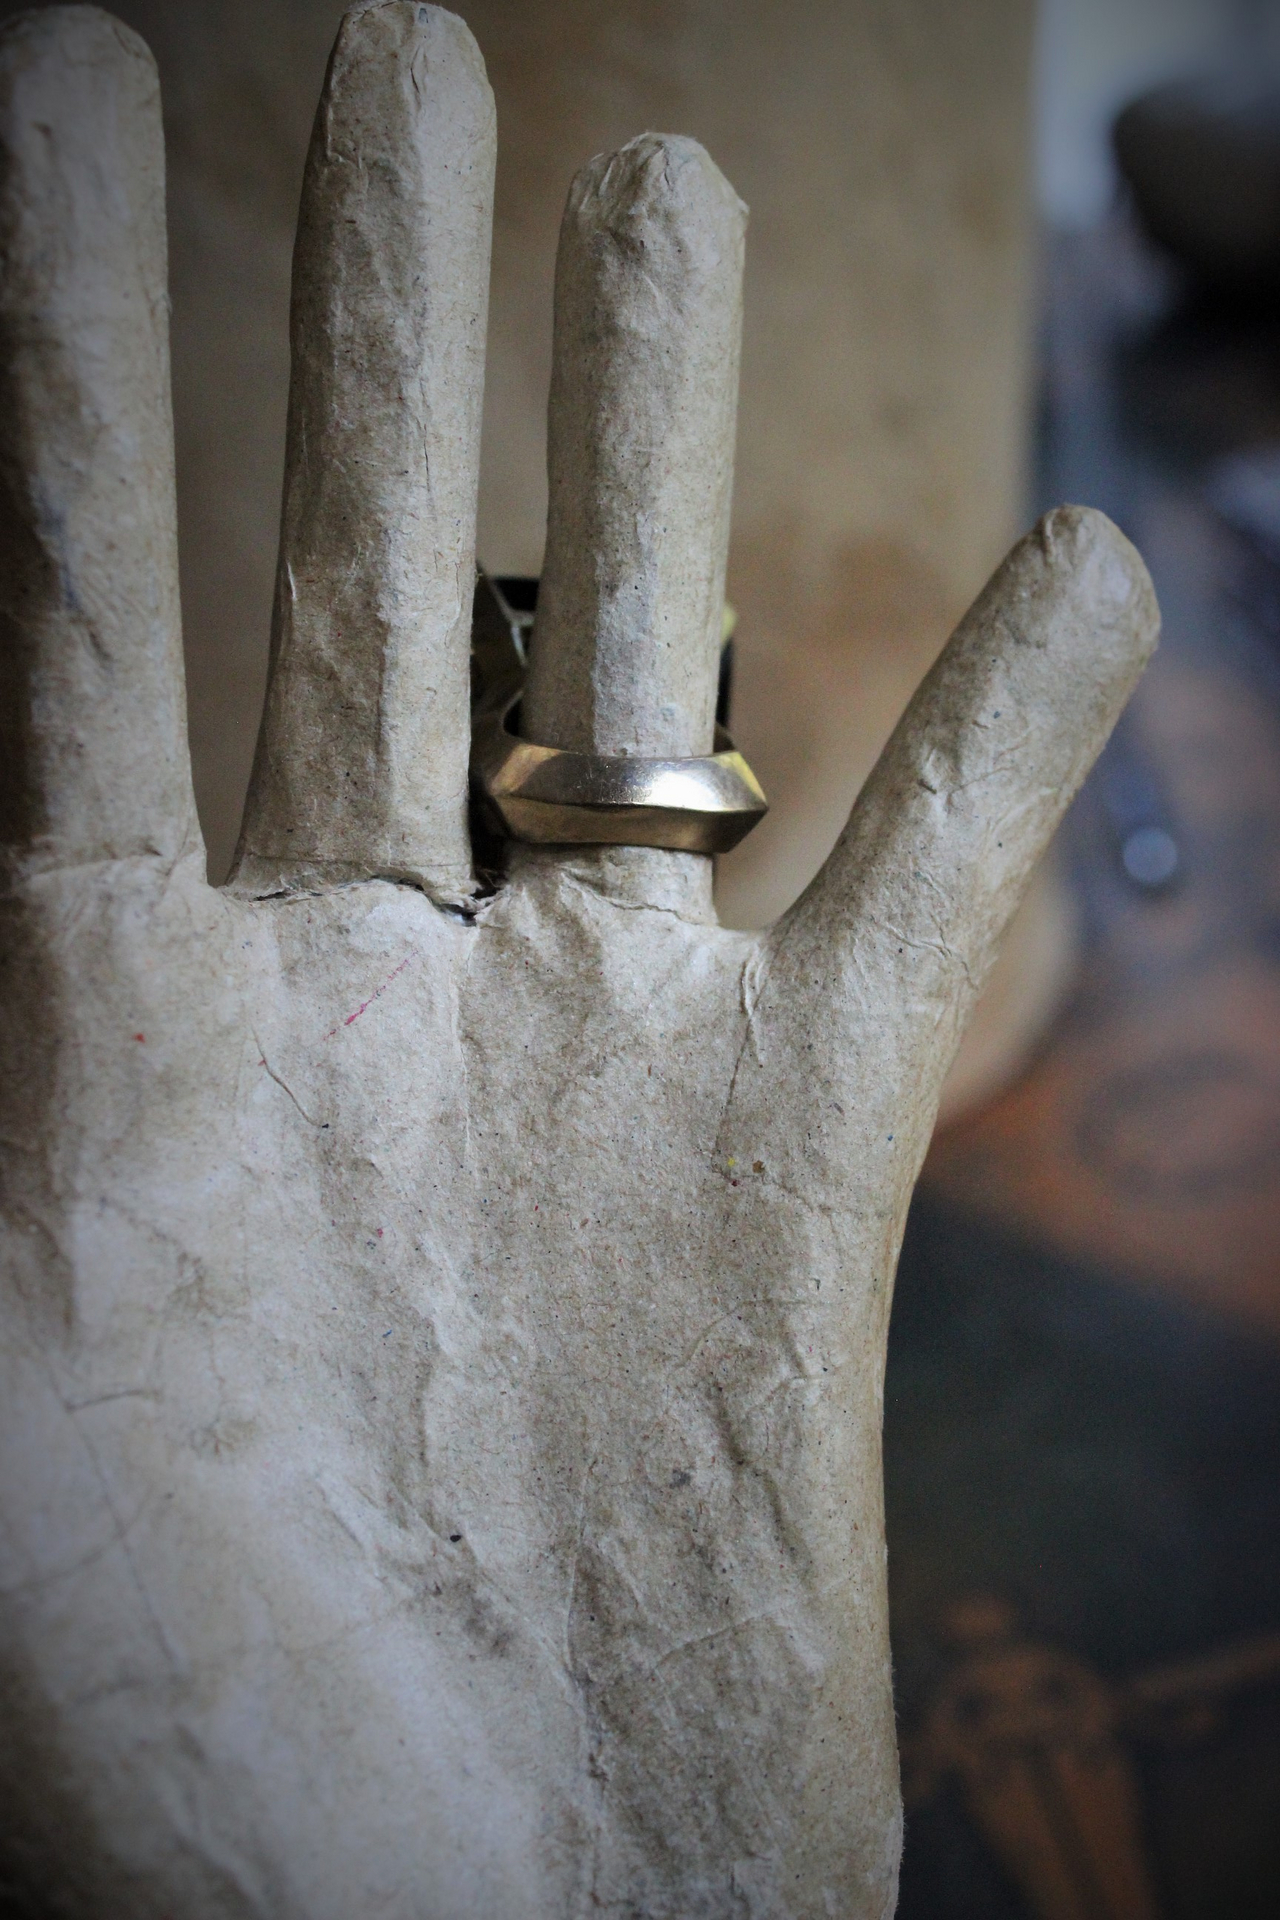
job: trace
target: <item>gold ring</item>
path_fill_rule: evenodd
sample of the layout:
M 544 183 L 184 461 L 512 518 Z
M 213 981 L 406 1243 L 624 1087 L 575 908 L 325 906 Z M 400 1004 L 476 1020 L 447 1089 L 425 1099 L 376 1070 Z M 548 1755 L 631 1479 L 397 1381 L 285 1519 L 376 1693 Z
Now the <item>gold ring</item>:
M 478 797 L 507 837 L 535 844 L 600 844 L 647 846 L 707 854 L 728 852 L 763 818 L 768 805 L 758 781 L 724 729 L 717 725 L 712 755 L 675 759 L 592 755 L 546 747 L 519 738 L 516 728 L 524 676 L 523 637 L 529 618 L 509 605 L 499 586 L 483 574 L 478 584 L 473 639 L 473 712 L 471 775 Z

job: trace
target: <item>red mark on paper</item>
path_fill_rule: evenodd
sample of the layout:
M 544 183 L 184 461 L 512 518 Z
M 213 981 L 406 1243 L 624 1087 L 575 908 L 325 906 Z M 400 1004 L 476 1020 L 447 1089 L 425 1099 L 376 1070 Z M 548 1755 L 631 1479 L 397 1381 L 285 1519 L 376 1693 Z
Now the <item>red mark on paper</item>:
M 333 1038 L 343 1029 L 353 1024 L 372 1005 L 384 994 L 395 980 L 418 955 L 410 954 L 403 959 L 369 997 L 324 1036 L 325 1039 Z
M 135 1033 L 134 1038 L 136 1042 L 145 1043 L 145 1036 L 141 1033 Z

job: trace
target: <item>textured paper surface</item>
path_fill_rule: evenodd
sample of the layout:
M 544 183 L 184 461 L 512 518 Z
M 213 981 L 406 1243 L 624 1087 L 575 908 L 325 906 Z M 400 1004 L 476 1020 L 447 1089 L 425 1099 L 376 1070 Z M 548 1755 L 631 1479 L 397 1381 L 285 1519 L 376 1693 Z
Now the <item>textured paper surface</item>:
M 236 883 L 253 890 L 362 877 L 370 868 L 420 885 L 445 900 L 466 894 L 470 871 L 466 834 L 468 661 L 495 145 L 494 105 L 478 51 L 463 22 L 440 8 L 367 2 L 350 10 L 338 35 L 313 133 L 294 257 L 291 386 L 282 536 L 268 698 L 235 870 Z
M 711 753 L 728 543 L 740 350 L 746 209 L 696 141 L 645 135 L 584 167 L 570 190 L 557 254 L 555 351 L 548 418 L 549 530 L 523 719 L 526 736 L 550 746 L 603 754 L 678 757 Z
M 1138 556 L 1100 515 L 1064 508 L 1013 551 L 923 686 L 814 887 L 767 936 L 714 925 L 706 861 L 656 853 L 525 852 L 496 896 L 467 913 L 432 901 L 458 867 L 446 824 L 417 885 L 386 875 L 388 821 L 452 818 L 391 781 L 347 815 L 331 785 L 368 733 L 370 702 L 286 676 L 263 749 L 294 767 L 261 817 L 309 834 L 308 884 L 260 899 L 205 886 L 183 740 L 164 354 L 162 168 L 154 72 L 140 42 L 91 8 L 50 8 L 0 33 L 3 435 L 4 669 L 13 741 L 4 813 L 0 1469 L 3 1869 L 18 1910 L 125 1920 L 386 1916 L 882 1917 L 893 1909 L 899 1834 L 878 1458 L 884 1342 L 898 1241 L 944 1073 L 1025 878 L 1123 703 L 1156 634 L 1155 604 Z M 394 491 L 402 421 L 365 414 L 371 519 L 334 520 L 329 577 L 395 586 L 404 550 L 388 538 L 371 560 L 368 527 L 430 507 L 432 551 L 465 552 L 450 494 Z M 361 88 L 400 87 L 404 47 L 444 48 L 474 77 L 463 29 L 433 8 L 383 0 L 346 30 L 368 36 Z M 412 677 L 388 677 L 380 711 L 393 732 L 419 724 Z M 306 269 L 319 287 L 351 259 L 345 228 Z M 443 615 L 430 645 L 458 645 Z M 703 526 L 714 571 L 717 509 Z

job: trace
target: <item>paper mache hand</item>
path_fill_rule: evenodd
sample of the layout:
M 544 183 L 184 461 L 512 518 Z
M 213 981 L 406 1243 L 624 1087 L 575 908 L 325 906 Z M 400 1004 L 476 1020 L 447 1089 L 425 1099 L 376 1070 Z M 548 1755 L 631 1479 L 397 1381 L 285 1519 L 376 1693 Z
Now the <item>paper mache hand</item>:
M 1155 644 L 1157 609 L 1139 558 L 1100 514 L 1062 508 L 1014 548 L 922 685 L 818 878 L 781 922 L 759 936 L 716 925 L 710 857 L 645 847 L 514 846 L 496 892 L 475 894 L 467 827 L 469 630 L 494 146 L 493 100 L 467 27 L 437 6 L 370 0 L 344 19 L 314 126 L 295 259 L 292 390 L 270 693 L 238 862 L 229 887 L 209 888 L 190 786 L 178 604 L 160 107 L 154 63 L 136 35 L 92 7 L 51 6 L 0 29 L 3 406 L 3 1288 L 0 1298 L 3 1878 L 16 1912 L 114 1920 L 560 1920 L 560 1916 L 886 1916 L 893 1910 L 900 1828 L 887 1624 L 880 1443 L 885 1338 L 899 1241 L 945 1073 L 1018 895 Z M 521 726 L 535 742 L 601 756 L 710 753 L 731 481 L 745 209 L 696 143 L 647 134 L 578 175 L 559 244 L 547 558 Z

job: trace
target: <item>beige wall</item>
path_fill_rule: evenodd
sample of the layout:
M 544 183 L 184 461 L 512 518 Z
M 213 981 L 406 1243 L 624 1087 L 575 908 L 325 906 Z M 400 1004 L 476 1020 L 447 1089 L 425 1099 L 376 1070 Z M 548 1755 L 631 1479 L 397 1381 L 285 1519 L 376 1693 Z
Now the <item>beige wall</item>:
M 582 159 L 649 126 L 700 137 L 752 208 L 731 593 L 741 614 L 735 729 L 775 803 L 769 820 L 725 866 L 721 891 L 732 918 L 768 918 L 816 867 L 911 686 L 1021 521 L 1028 362 L 1027 82 L 1031 37 L 1030 0 L 461 0 L 496 87 L 500 148 L 480 549 L 494 567 L 537 568 L 544 497 L 543 430 L 554 240 L 567 182 Z M 114 10 L 145 34 L 160 61 L 169 130 L 174 362 L 185 612 L 197 791 L 216 877 L 230 856 L 262 695 L 279 495 L 291 230 L 309 125 L 340 6 L 332 0 L 121 0 Z

